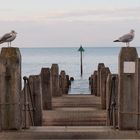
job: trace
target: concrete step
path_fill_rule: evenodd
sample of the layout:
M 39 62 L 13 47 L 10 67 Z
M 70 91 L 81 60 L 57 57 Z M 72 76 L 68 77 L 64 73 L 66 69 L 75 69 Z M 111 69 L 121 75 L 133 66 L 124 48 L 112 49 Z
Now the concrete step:
M 52 99 L 53 104 L 53 108 L 68 107 L 94 107 L 101 108 L 100 102 L 100 98 L 92 95 L 64 95 L 61 97 L 57 97 Z
M 106 115 L 105 111 L 101 110 L 96 110 L 92 108 L 60 108 L 55 110 L 49 111 L 43 111 L 43 126 L 102 126 L 106 125 Z
M 43 125 L 46 126 L 102 126 L 106 125 L 106 111 L 102 110 L 101 111 L 100 97 L 98 97 L 91 95 L 64 95 L 61 97 L 56 97 L 52 99 L 53 110 L 49 111 L 50 110 L 44 111 L 43 112 Z
M 86 127 L 86 126 L 75 127 L 71 126 L 67 127 L 58 126 L 58 127 L 49 126 L 47 127 L 32 127 L 28 130 L 17 131 L 1 132 L 0 135 L 0 140 L 36 140 L 55 139 L 140 139 L 140 131 L 122 131 L 111 129 L 110 127 L 104 126 L 90 126 Z

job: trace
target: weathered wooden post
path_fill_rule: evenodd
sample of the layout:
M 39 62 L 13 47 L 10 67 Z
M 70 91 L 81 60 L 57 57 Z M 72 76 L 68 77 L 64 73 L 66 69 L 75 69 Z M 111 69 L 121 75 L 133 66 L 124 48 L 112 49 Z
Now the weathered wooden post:
M 103 67 L 102 69 L 101 67 L 100 76 L 100 89 L 101 103 L 101 107 L 102 109 L 106 109 L 106 85 L 107 77 L 110 72 L 109 68 L 107 67 Z
M 43 108 L 44 110 L 48 110 L 52 109 L 52 92 L 51 77 L 51 73 L 49 68 L 42 68 L 41 71 L 41 78 L 42 92 L 42 98 Z
M 97 71 L 94 71 L 93 78 L 93 93 L 96 97 L 97 95 Z
M 106 87 L 106 103 L 107 117 L 107 121 L 106 122 L 107 126 L 113 125 L 112 124 L 112 120 L 111 115 L 110 111 L 111 113 L 111 104 L 112 102 L 111 98 L 112 90 L 112 74 L 110 74 L 112 73 L 108 74 L 107 78 Z
M 41 126 L 42 124 L 42 108 L 43 110 L 42 105 L 42 92 L 41 79 L 40 75 L 31 75 L 29 78 L 30 88 L 31 86 L 31 91 L 33 98 L 35 109 L 35 111 L 33 113 L 34 125 L 37 126 Z
M 138 99 L 138 86 L 136 70 L 136 61 L 138 57 L 137 51 L 136 48 L 132 47 L 122 47 L 119 56 L 119 96 L 118 94 L 119 102 L 119 117 L 118 115 L 119 123 L 119 129 L 137 129 L 137 119 L 138 111 L 137 113 Z
M 2 48 L 0 56 L 0 122 L 1 128 L 2 130 L 15 129 L 17 130 L 21 128 L 21 114 L 20 101 L 21 83 L 21 56 L 19 48 L 7 47 L 9 48 Z
M 70 83 L 69 76 L 70 75 L 66 75 L 66 94 L 68 94 L 69 90 Z
M 59 84 L 59 69 L 58 64 L 52 64 L 51 71 L 51 80 L 52 84 L 51 82 L 52 86 L 52 95 L 53 97 L 57 97 L 62 95 L 60 91 Z
M 61 86 L 61 90 L 62 94 L 66 94 L 66 75 L 64 70 L 63 69 L 60 73 Z
M 94 89 L 93 84 L 93 74 L 92 74 L 89 79 L 89 85 L 90 83 L 89 87 L 90 85 L 91 95 L 95 94 L 93 92 L 93 87 Z
M 104 63 L 99 63 L 98 65 L 97 78 L 97 96 L 100 96 L 100 74 L 101 68 L 105 67 Z
M 29 128 L 30 124 L 29 115 L 29 110 L 30 112 L 29 108 L 30 104 L 29 103 L 29 94 L 28 90 L 29 92 L 28 88 L 27 79 L 28 79 L 25 75 L 23 78 L 24 82 L 24 86 L 22 91 L 21 92 L 20 96 L 20 100 L 22 112 L 22 128 L 26 129 Z
M 106 86 L 106 100 L 107 116 L 107 125 L 115 126 L 114 127 L 115 129 L 117 125 L 118 127 L 118 75 L 116 74 L 108 74 Z
M 81 73 L 81 77 L 83 74 L 83 64 L 82 53 L 86 50 L 83 49 L 82 44 L 78 50 L 80 53 L 80 63 L 81 63 L 80 67 Z
M 135 77 L 137 77 L 138 89 L 138 94 L 136 98 L 137 98 L 136 102 L 137 106 L 136 109 L 137 107 L 137 126 L 136 126 L 138 131 L 139 128 L 140 130 L 140 58 L 138 58 L 137 61 L 137 67 L 136 72 L 137 76 Z

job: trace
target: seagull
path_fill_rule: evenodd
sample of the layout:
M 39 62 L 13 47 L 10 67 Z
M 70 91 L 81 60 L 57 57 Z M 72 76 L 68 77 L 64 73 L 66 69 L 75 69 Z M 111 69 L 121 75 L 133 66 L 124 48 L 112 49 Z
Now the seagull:
M 129 47 L 129 42 L 131 42 L 132 41 L 134 37 L 134 32 L 136 32 L 132 29 L 131 28 L 130 32 L 120 37 L 116 40 L 113 41 L 116 42 L 121 42 L 126 43 L 126 46 Z
M 11 47 L 11 42 L 16 38 L 16 34 L 18 34 L 13 30 L 9 33 L 7 33 L 3 35 L 0 39 L 0 44 L 7 42 L 8 42 L 8 47 Z

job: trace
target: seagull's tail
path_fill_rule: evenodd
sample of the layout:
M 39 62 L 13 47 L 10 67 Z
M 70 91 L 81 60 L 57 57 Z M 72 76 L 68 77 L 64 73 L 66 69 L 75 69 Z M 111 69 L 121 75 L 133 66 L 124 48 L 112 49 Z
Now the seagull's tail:
M 121 42 L 119 40 L 115 40 L 112 42 Z
M 0 38 L 0 44 L 4 43 L 3 42 Z

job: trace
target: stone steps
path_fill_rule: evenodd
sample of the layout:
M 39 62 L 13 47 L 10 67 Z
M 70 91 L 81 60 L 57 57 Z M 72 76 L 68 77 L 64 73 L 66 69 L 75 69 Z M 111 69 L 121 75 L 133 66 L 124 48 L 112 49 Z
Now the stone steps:
M 50 112 L 44 112 L 43 115 L 44 113 L 43 122 L 43 126 L 102 126 L 106 125 L 106 118 L 105 114 L 99 115 L 101 114 L 96 114 L 92 112 L 76 111 L 78 112 L 74 111 L 52 111 Z
M 57 139 L 57 140 L 60 139 L 96 139 L 140 139 L 140 131 L 122 131 L 111 129 L 110 127 L 104 126 L 69 126 L 65 127 L 61 126 L 47 126 L 42 127 L 31 127 L 31 128 L 27 130 L 18 131 L 1 132 L 0 135 L 0 140 L 34 140 Z
M 54 98 L 53 99 L 53 110 L 49 111 L 50 110 L 44 111 L 43 112 L 43 125 L 46 126 L 105 126 L 106 124 L 106 113 L 105 111 L 100 109 L 100 98 L 92 95 L 63 95 L 65 96 Z
M 100 108 L 101 104 L 100 106 L 100 98 L 92 95 L 64 95 L 61 97 L 53 98 L 52 100 L 53 104 L 53 108 L 69 107 L 93 107 Z

